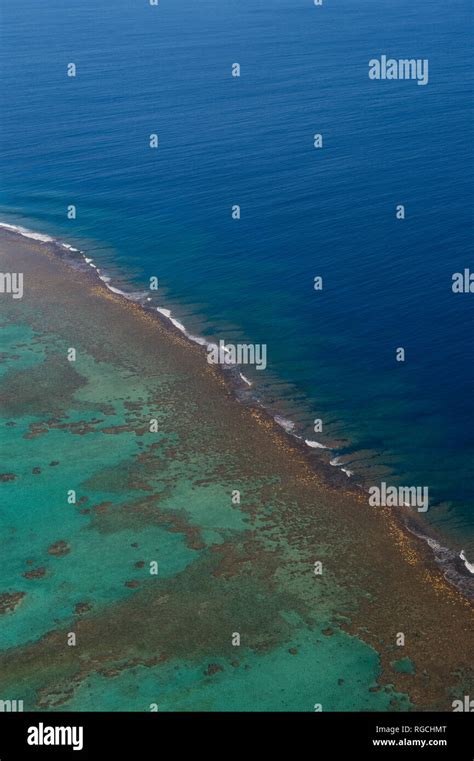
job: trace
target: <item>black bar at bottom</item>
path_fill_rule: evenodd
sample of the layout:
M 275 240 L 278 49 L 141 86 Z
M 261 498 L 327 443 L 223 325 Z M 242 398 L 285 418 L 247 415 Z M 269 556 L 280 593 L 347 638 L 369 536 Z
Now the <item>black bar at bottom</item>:
M 321 751 L 334 752 L 335 757 L 448 759 L 471 761 L 474 757 L 474 716 L 470 713 L 260 713 L 67 713 L 0 713 L 0 761 L 14 761 L 25 758 L 116 758 L 145 759 L 178 754 L 188 751 L 194 754 L 210 750 L 224 756 L 238 752 L 255 755 L 255 741 L 262 741 L 266 757 L 274 745 L 280 755 L 293 745 L 294 755 L 300 755 L 303 747 L 312 748 L 310 759 L 321 757 Z M 243 726 L 247 722 L 249 733 Z

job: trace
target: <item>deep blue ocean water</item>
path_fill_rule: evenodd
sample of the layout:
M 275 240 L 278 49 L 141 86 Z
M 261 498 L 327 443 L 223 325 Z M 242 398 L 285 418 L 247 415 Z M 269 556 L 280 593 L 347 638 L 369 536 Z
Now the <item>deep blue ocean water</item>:
M 124 288 L 143 290 L 150 276 L 159 277 L 158 303 L 169 307 L 192 331 L 208 337 L 268 344 L 268 371 L 246 373 L 273 410 L 294 420 L 303 436 L 338 447 L 322 456 L 339 457 L 346 467 L 367 481 L 429 486 L 431 508 L 426 517 L 458 551 L 463 547 L 474 557 L 473 294 L 452 294 L 451 274 L 474 266 L 472 251 L 472 11 L 468 0 L 326 0 L 322 8 L 307 0 L 165 0 L 151 8 L 145 0 L 3 1 L 1 78 L 2 128 L 0 220 L 48 233 L 82 248 Z M 396 58 L 429 58 L 429 85 L 420 87 L 413 81 L 370 81 L 367 61 L 383 53 Z M 395 219 L 396 204 L 406 205 L 406 220 Z M 149 134 L 159 134 L 159 150 L 149 149 Z M 313 134 L 323 133 L 324 148 L 313 148 Z M 396 347 L 406 348 L 406 362 L 395 362 Z M 324 277 L 324 291 L 314 292 L 313 278 Z M 75 79 L 65 76 L 68 62 L 78 66 Z M 77 205 L 77 219 L 67 220 L 67 205 Z M 323 433 L 312 432 L 314 418 L 324 420 Z M 241 78 L 231 77 L 231 64 L 241 63 Z M 230 218 L 233 204 L 241 205 L 241 220 Z

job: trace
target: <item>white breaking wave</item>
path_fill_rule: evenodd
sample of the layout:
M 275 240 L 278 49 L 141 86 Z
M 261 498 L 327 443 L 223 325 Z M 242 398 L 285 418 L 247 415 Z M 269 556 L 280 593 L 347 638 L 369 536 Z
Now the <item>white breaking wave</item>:
M 171 317 L 170 320 L 173 325 L 182 332 L 186 334 L 187 335 L 186 329 L 184 325 L 178 320 L 175 318 Z
M 208 344 L 207 340 L 200 336 L 196 336 L 192 334 L 187 333 L 186 336 L 187 334 L 188 339 L 199 345 L 203 346 L 207 346 Z
M 55 242 L 54 238 L 48 235 L 40 233 L 34 232 L 28 229 L 21 226 L 12 225 L 7 223 L 0 223 L 0 228 L 4 228 L 20 234 L 24 237 L 28 238 L 42 242 Z
M 284 417 L 279 415 L 275 415 L 274 418 L 275 422 L 283 428 L 287 433 L 291 433 L 295 427 L 295 423 L 292 421 Z
M 464 550 L 461 550 L 459 557 L 463 561 L 466 568 L 471 574 L 474 574 L 474 563 L 470 563 L 467 559 L 466 554 L 465 556 Z
M 157 311 L 164 316 L 178 329 L 189 337 L 187 333 L 184 325 L 177 319 L 172 317 L 172 313 L 171 310 L 165 308 L 157 307 Z
M 129 301 L 141 303 L 146 296 L 147 292 L 126 292 L 114 286 L 110 285 L 111 278 L 107 276 L 99 275 L 100 280 L 104 282 L 105 286 L 112 292 L 118 295 L 125 297 Z M 97 267 L 97 272 L 100 272 Z
M 331 466 L 340 468 L 341 471 L 345 473 L 347 477 L 351 478 L 354 474 L 354 472 L 347 468 L 343 467 L 343 463 L 340 456 L 337 456 L 329 461 Z
M 315 448 L 326 449 L 330 449 L 330 447 L 324 445 L 319 442 L 306 439 L 305 438 L 305 443 L 308 447 Z

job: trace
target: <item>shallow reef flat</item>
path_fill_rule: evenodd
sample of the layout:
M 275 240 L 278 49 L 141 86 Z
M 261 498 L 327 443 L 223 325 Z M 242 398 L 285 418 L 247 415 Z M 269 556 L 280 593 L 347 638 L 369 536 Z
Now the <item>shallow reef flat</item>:
M 0 301 L 2 337 L 0 375 L 2 563 L 0 569 L 0 699 L 24 699 L 25 710 L 301 710 L 451 710 L 452 701 L 472 692 L 473 615 L 471 603 L 446 581 L 425 544 L 407 532 L 392 509 L 370 507 L 364 493 L 348 486 L 347 478 L 303 451 L 260 409 L 238 402 L 223 374 L 206 362 L 203 350 L 138 305 L 108 291 L 94 276 L 59 258 L 54 247 L 3 231 L 0 236 L 0 270 L 24 273 L 24 296 L 16 301 L 3 293 Z M 402 632 L 406 645 L 396 646 Z

